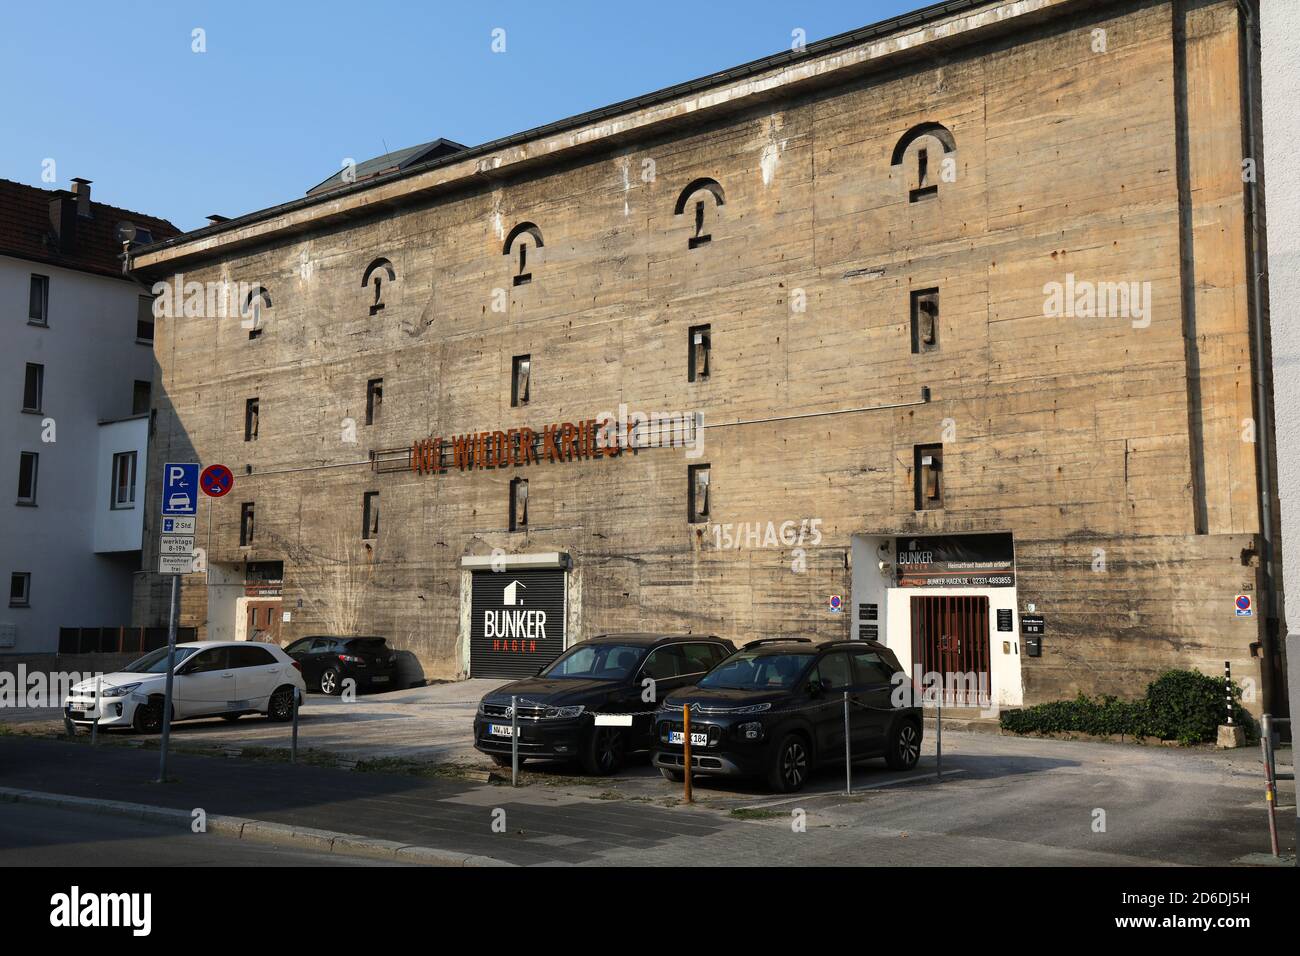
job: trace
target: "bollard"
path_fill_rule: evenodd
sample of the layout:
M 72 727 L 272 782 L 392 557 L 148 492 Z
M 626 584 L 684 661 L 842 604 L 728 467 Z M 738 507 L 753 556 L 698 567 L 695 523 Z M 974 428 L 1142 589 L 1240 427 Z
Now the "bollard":
M 936 780 L 941 780 L 942 774 L 942 706 L 944 694 L 944 690 L 941 685 L 937 699 L 936 716 Z
M 1225 684 L 1225 693 L 1227 709 L 1227 726 L 1231 727 L 1234 723 L 1234 713 L 1232 689 L 1230 661 L 1224 661 L 1225 674 L 1224 678 Z
M 291 761 L 291 763 L 296 763 L 296 758 L 298 746 L 299 716 L 299 691 L 295 686 L 293 694 L 292 715 Z
M 511 696 L 511 726 L 512 748 L 512 772 L 511 783 L 512 787 L 517 787 L 518 761 L 518 725 L 517 721 L 518 701 L 517 696 Z
M 96 710 L 94 719 L 91 730 L 91 746 L 97 745 L 97 730 L 102 710 L 102 677 L 97 677 L 96 682 L 96 697 L 95 704 Z
M 691 737 L 689 705 L 683 705 L 683 733 L 684 755 L 683 765 L 684 773 L 684 801 L 689 804 L 693 802 L 692 791 L 691 762 Z
M 1266 799 L 1272 856 L 1280 857 L 1280 851 L 1275 812 L 1276 804 L 1276 791 L 1274 765 L 1274 755 L 1272 747 L 1272 716 L 1264 714 L 1261 721 L 1261 745 L 1265 769 L 1266 783 Z
M 850 734 L 849 695 L 847 689 L 844 693 L 843 704 L 844 712 L 843 716 L 845 747 L 846 796 L 851 794 L 851 765 Z

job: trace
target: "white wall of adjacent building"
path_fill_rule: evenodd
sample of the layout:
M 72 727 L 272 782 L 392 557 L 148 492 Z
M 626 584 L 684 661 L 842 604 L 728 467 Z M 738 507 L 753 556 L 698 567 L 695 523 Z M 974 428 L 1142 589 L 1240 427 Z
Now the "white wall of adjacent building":
M 6 589 L 0 607 L 0 624 L 15 640 L 0 653 L 49 653 L 57 650 L 59 628 L 130 625 L 132 576 L 139 570 L 149 416 L 134 417 L 135 382 L 154 380 L 153 345 L 136 341 L 138 298 L 143 290 L 134 283 L 0 255 L 0 583 Z M 111 465 L 114 452 L 137 452 L 135 502 L 132 508 L 111 509 Z M 21 452 L 39 455 L 35 504 L 17 504 Z M 28 321 L 31 275 L 48 276 L 48 324 L 43 326 Z M 43 393 L 39 412 L 23 411 L 27 363 L 43 365 Z M 13 573 L 31 574 L 28 606 L 12 607 L 9 597 Z
M 1294 0 L 1262 0 L 1260 15 L 1262 98 L 1270 318 L 1271 322 L 1276 446 L 1283 546 L 1283 591 L 1290 609 L 1289 631 L 1300 631 L 1300 161 L 1295 154 L 1300 138 L 1300 30 L 1300 4 Z

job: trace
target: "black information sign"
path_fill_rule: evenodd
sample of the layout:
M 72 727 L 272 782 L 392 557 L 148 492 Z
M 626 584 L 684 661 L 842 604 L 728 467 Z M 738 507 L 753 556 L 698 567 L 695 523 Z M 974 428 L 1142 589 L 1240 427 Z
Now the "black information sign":
M 1020 619 L 1022 633 L 1026 635 L 1041 635 L 1045 633 L 1045 620 L 1043 616 L 1038 614 L 1021 614 Z
M 858 605 L 859 611 L 859 621 L 874 621 L 878 619 L 878 605 L 873 603 L 864 603 Z
M 1008 608 L 999 608 L 997 611 L 997 630 L 1000 632 L 1009 632 L 1013 631 L 1013 619 L 1012 610 Z
M 878 625 L 859 625 L 859 639 L 866 640 L 878 641 Z
M 896 539 L 897 586 L 902 587 L 1011 587 L 1015 585 L 1013 540 L 1010 533 L 980 533 L 957 535 L 902 537 Z
M 472 576 L 470 655 L 470 677 L 529 677 L 561 654 L 565 646 L 565 571 L 560 569 L 513 571 L 475 571 Z

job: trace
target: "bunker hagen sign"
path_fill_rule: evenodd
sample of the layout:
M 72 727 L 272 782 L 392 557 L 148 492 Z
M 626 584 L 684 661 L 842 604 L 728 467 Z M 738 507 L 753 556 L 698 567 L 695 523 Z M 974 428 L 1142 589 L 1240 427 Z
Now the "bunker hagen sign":
M 470 677 L 529 677 L 558 656 L 565 648 L 565 571 L 561 569 L 524 569 L 513 571 L 473 571 L 471 600 Z
M 896 544 L 897 587 L 1010 587 L 1015 585 L 1013 541 L 1010 533 L 973 534 L 898 538 Z

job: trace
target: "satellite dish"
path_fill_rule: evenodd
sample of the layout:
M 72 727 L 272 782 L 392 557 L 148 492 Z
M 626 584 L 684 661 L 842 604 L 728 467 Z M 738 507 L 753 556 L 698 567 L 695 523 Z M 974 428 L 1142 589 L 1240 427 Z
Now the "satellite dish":
M 115 231 L 115 235 L 118 242 L 124 244 L 133 242 L 137 234 L 137 227 L 129 221 L 122 221 L 117 224 Z

